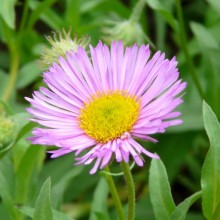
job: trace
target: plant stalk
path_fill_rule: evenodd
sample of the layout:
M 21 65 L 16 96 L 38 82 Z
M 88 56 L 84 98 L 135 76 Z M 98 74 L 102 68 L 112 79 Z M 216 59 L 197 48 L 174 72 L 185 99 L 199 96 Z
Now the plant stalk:
M 135 218 L 135 188 L 133 178 L 130 169 L 129 165 L 123 161 L 122 163 L 121 161 L 122 172 L 123 170 L 124 175 L 128 190 L 128 220 L 134 220 Z
M 196 73 L 194 65 L 188 49 L 187 44 L 186 30 L 185 29 L 183 15 L 182 9 L 181 2 L 180 0 L 176 0 L 176 4 L 177 14 L 178 19 L 180 28 L 178 33 L 180 38 L 182 47 L 186 60 L 188 63 L 190 69 L 190 73 L 191 75 L 198 92 L 201 98 L 205 100 L 205 95 L 202 88 L 201 84 Z
M 133 23 L 135 23 L 139 22 L 141 14 L 142 14 L 144 7 L 144 6 L 146 2 L 146 0 L 139 0 L 135 6 L 131 14 L 129 20 Z
M 125 220 L 125 216 L 124 214 L 122 205 L 116 188 L 115 184 L 111 175 L 104 173 L 103 174 L 108 184 L 112 197 L 113 198 L 117 213 L 118 213 L 118 216 L 120 220 Z M 106 165 L 105 170 L 110 173 L 110 170 L 108 166 L 107 167 Z
M 5 90 L 2 97 L 2 100 L 6 102 L 7 101 L 9 100 L 12 94 L 12 93 L 15 89 L 17 77 L 19 66 L 19 57 L 17 49 L 17 47 L 15 46 L 10 45 L 9 47 L 10 51 L 11 62 L 10 66 L 9 77 Z

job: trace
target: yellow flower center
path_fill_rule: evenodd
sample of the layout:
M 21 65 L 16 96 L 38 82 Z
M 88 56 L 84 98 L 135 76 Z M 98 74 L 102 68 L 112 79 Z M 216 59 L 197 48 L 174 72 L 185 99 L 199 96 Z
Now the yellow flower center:
M 131 131 L 132 127 L 136 121 L 139 113 L 140 104 L 140 100 L 135 96 L 131 96 L 125 91 L 114 91 L 116 92 L 100 93 L 96 94 L 90 99 L 88 103 L 87 102 L 81 110 L 79 118 L 79 122 L 80 126 L 85 132 L 89 136 L 99 142 L 105 143 L 116 138 L 120 138 L 125 132 Z

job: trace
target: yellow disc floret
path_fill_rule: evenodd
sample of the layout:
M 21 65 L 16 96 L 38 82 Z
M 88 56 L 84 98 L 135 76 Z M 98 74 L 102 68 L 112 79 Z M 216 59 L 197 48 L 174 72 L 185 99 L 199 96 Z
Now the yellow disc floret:
M 138 117 L 140 105 L 140 100 L 135 96 L 131 96 L 125 91 L 114 91 L 116 92 L 100 93 L 92 96 L 88 103 L 87 102 L 81 110 L 79 118 L 79 123 L 80 127 L 84 130 L 86 134 L 94 139 L 98 142 L 105 143 L 109 141 L 114 139 L 119 138 L 126 132 L 131 131 L 132 127 L 136 121 Z

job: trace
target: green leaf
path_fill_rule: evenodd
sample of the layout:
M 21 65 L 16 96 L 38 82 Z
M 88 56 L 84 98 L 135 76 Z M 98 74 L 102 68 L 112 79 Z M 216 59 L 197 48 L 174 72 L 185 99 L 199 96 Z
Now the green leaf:
M 80 9 L 81 13 L 86 13 L 92 11 L 90 10 L 95 10 L 96 7 L 100 4 L 106 1 L 107 0 L 91 0 L 89 1 L 81 1 L 81 5 Z
M 103 217 L 101 218 L 102 220 L 104 215 L 105 216 L 105 220 L 107 220 L 109 219 L 107 209 L 107 199 L 109 191 L 107 182 L 106 181 L 104 178 L 101 178 L 98 184 L 94 193 L 93 201 L 92 206 L 91 213 L 89 219 L 90 220 L 99 220 L 101 215 Z M 97 214 L 98 212 L 98 216 Z
M 106 220 L 107 218 L 105 214 L 99 212 L 95 212 L 95 213 L 97 220 Z
M 219 14 L 220 12 L 220 1 L 218 0 L 207 0 L 207 1 L 213 9 L 217 11 Z
M 40 191 L 40 193 L 37 199 L 35 206 L 35 208 L 33 220 L 52 220 L 54 219 L 53 216 L 51 204 L 50 197 L 50 192 L 51 182 L 50 178 L 48 178 L 43 185 Z
M 22 204 L 26 202 L 28 197 L 28 193 L 31 188 L 30 183 L 33 172 L 33 170 L 35 174 L 36 172 L 35 168 L 37 167 L 36 165 L 39 158 L 42 153 L 44 153 L 44 150 L 42 146 L 34 145 L 30 145 L 23 156 L 16 172 L 16 202 L 20 204 Z
M 39 66 L 36 61 L 33 61 L 23 66 L 22 67 L 19 72 L 19 76 L 18 78 L 17 85 L 16 85 L 18 89 L 21 89 L 27 86 L 36 80 L 37 77 L 40 76 L 41 71 L 39 67 Z
M 158 0 L 146 0 L 147 4 L 153 9 L 159 12 L 167 22 L 174 30 L 178 30 L 178 23 L 173 16 L 169 9 L 165 6 L 164 1 Z
M 201 179 L 202 193 L 202 205 L 203 213 L 207 219 L 210 219 L 214 213 L 217 207 L 220 202 L 220 150 L 220 126 L 217 118 L 211 109 L 209 105 L 205 102 L 203 102 L 203 116 L 205 129 L 209 138 L 210 142 L 210 148 L 205 159 L 205 161 L 202 168 Z
M 74 220 L 74 219 L 67 215 L 61 212 L 54 210 L 52 210 L 53 214 L 54 220 Z M 27 216 L 31 217 L 32 218 L 33 218 L 35 210 L 35 209 L 30 207 L 24 206 L 20 206 L 16 207 L 18 208 L 20 212 L 21 212 Z
M 62 178 L 59 179 L 53 187 L 52 185 L 51 196 L 51 200 L 54 208 L 58 208 L 61 205 L 64 193 L 65 193 L 65 191 L 71 182 L 71 180 L 80 174 L 84 168 L 84 166 L 75 166 L 69 171 L 64 174 L 63 174 Z
M 69 0 L 71 1 L 66 1 L 66 5 L 65 16 L 66 20 L 71 26 L 72 28 L 73 26 L 73 30 L 77 29 L 80 24 L 80 3 L 83 1 L 79 0 L 73 0 L 75 1 Z M 74 10 L 74 14 L 73 12 Z
M 0 14 L 5 22 L 8 26 L 9 27 L 13 29 L 15 28 L 15 13 L 14 9 L 16 1 L 17 0 L 1 0 L 0 13 Z
M 215 210 L 214 214 L 212 216 L 211 220 L 219 220 L 220 218 L 220 203 L 219 203 Z
M 9 213 L 5 208 L 4 206 L 1 202 L 0 207 L 0 217 L 5 220 L 11 220 L 10 215 L 9 217 Z
M 27 119 L 27 117 L 24 117 L 28 115 L 25 113 L 19 113 L 15 115 L 13 115 L 13 119 L 14 117 L 15 121 L 19 121 L 20 122 L 17 135 L 15 139 L 15 140 L 2 150 L 0 152 L 0 158 L 4 156 L 10 149 L 12 149 L 21 138 L 35 126 L 35 123 L 31 122 L 27 123 L 29 122 L 25 119 Z
M 5 206 L 10 215 L 15 218 L 16 215 L 15 214 L 13 206 L 13 200 L 10 190 L 9 185 L 6 179 L 3 175 L 1 171 L 0 172 L 0 197 L 3 202 L 3 203 Z
M 200 44 L 201 48 L 207 49 L 218 49 L 219 47 L 217 40 L 216 40 L 208 29 L 204 26 L 200 24 L 195 22 L 191 22 L 190 25 L 191 28 L 195 36 Z
M 193 203 L 201 197 L 202 193 L 200 190 L 199 192 L 198 192 L 187 198 L 177 206 L 169 218 L 169 220 L 185 220 L 188 209 L 190 208 Z
M 53 10 L 49 8 L 44 12 L 45 13 L 40 14 L 39 18 L 48 25 L 51 29 L 55 30 L 59 30 L 65 27 L 65 22 L 63 18 Z M 31 1 L 30 3 L 30 7 L 34 12 L 38 7 L 40 3 L 37 1 Z M 69 29 L 69 26 L 68 27 Z
M 14 142 L 17 142 L 26 134 L 36 126 L 37 125 L 33 122 L 29 122 L 23 126 L 18 133 L 17 138 L 16 136 L 16 141 Z
M 151 162 L 149 177 L 149 190 L 151 202 L 153 206 L 154 213 L 157 220 L 163 220 L 168 218 L 174 210 L 175 209 L 175 205 L 171 194 L 171 191 L 165 167 L 164 166 L 162 161 L 160 160 L 153 159 Z
M 29 29 L 31 29 L 35 23 L 44 12 L 52 6 L 57 0 L 45 0 L 41 2 L 40 3 L 31 14 L 30 18 L 28 22 L 28 25 L 27 25 Z

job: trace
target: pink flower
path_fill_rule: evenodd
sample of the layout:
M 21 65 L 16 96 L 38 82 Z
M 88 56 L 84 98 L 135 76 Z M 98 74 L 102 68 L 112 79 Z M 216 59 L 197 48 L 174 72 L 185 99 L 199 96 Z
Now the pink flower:
M 56 145 L 59 149 L 50 152 L 53 158 L 72 152 L 75 152 L 77 164 L 89 164 L 95 161 L 94 166 L 90 172 L 92 174 L 96 172 L 98 168 L 103 169 L 110 161 L 115 156 L 117 163 L 122 161 L 129 162 L 130 155 L 138 165 L 143 167 L 143 154 L 158 159 L 158 155 L 148 151 L 139 144 L 137 140 L 138 139 L 154 142 L 158 142 L 149 135 L 157 133 L 164 133 L 167 127 L 183 123 L 180 119 L 175 119 L 182 114 L 174 109 L 182 102 L 180 94 L 186 86 L 186 83 L 178 80 L 179 74 L 175 57 L 171 60 L 167 60 L 162 52 L 157 52 L 151 59 L 149 45 L 143 45 L 139 48 L 136 44 L 131 47 L 124 48 L 122 42 L 113 42 L 110 49 L 100 41 L 96 48 L 90 47 L 91 60 L 83 48 L 79 47 L 77 53 L 71 51 L 66 54 L 66 59 L 59 57 L 59 65 L 55 63 L 43 75 L 44 81 L 48 88 L 41 87 L 39 91 L 34 91 L 33 99 L 25 98 L 31 103 L 32 107 L 26 110 L 35 117 L 31 120 L 36 122 L 44 127 L 33 129 L 33 137 L 30 138 L 33 144 Z

